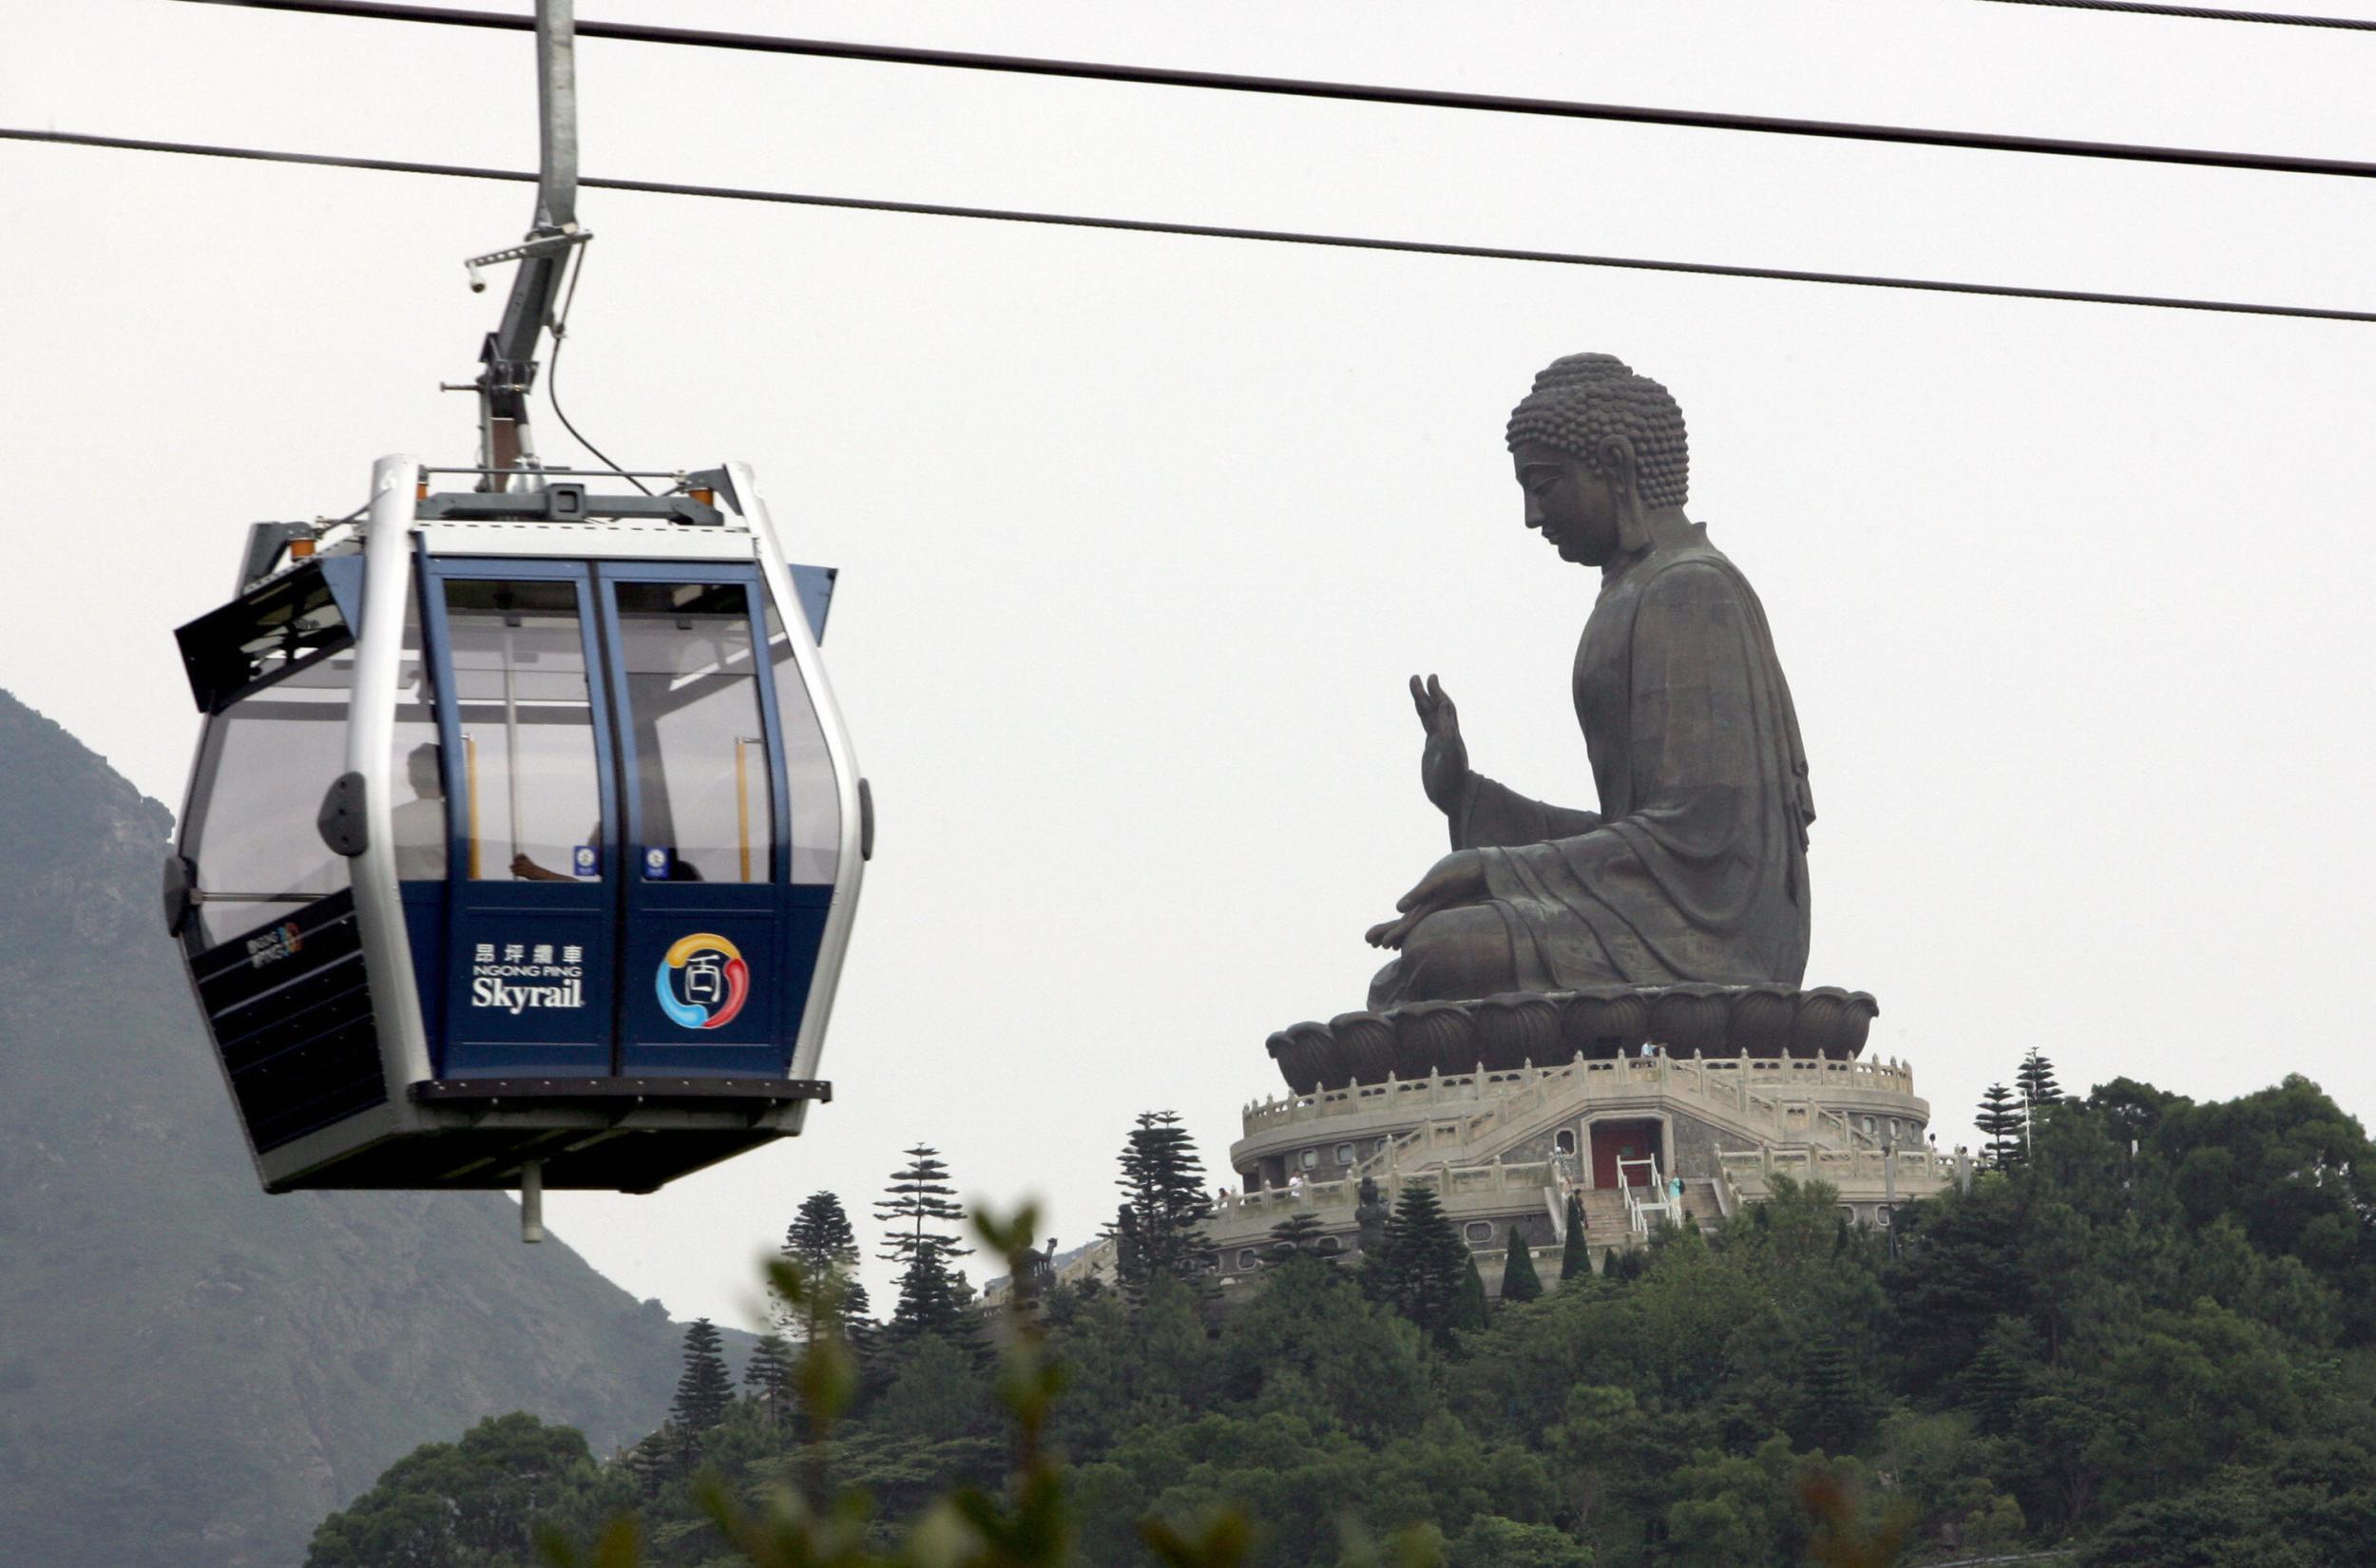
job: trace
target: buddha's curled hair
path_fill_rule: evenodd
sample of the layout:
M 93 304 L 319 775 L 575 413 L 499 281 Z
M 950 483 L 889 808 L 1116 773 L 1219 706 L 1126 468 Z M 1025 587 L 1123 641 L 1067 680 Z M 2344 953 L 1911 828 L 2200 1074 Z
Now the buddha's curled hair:
M 1580 460 L 1596 475 L 1603 472 L 1598 449 L 1606 437 L 1621 434 L 1630 438 L 1636 454 L 1638 489 L 1643 504 L 1653 507 L 1682 506 L 1688 494 L 1688 449 L 1684 423 L 1677 404 L 1663 385 L 1638 374 L 1614 355 L 1582 353 L 1559 358 L 1538 374 L 1530 392 L 1511 413 L 1505 437 L 1511 449 L 1527 440 L 1542 443 Z

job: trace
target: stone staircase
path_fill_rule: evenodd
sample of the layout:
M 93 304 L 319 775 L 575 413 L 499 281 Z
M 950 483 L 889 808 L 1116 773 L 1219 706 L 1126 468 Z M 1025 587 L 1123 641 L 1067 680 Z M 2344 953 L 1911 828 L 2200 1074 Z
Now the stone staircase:
M 1575 1195 L 1581 1200 L 1588 1242 L 1595 1247 L 1623 1245 L 1634 1239 L 1623 1193 L 1617 1189 L 1576 1189 Z M 1703 1229 L 1712 1229 L 1722 1222 L 1722 1210 L 1712 1179 L 1686 1180 L 1680 1218 L 1687 1215 Z M 1553 1208 L 1555 1238 L 1563 1244 L 1565 1238 L 1564 1202 L 1546 1192 L 1547 1206 Z

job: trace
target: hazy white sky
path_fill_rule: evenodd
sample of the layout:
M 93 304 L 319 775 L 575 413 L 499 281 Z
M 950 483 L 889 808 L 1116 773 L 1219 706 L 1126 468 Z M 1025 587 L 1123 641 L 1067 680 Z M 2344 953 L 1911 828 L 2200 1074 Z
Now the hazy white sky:
M 1375 956 L 1359 938 L 1440 851 L 1403 678 L 1437 670 L 1460 700 L 1477 766 L 1536 794 L 1592 804 L 1566 670 L 1597 582 L 1524 533 L 1499 431 L 1535 369 L 1562 352 L 1614 351 L 1675 389 L 1695 436 L 1692 510 L 1759 586 L 1797 699 L 1816 788 L 1814 982 L 1875 991 L 1874 1052 L 1911 1059 L 1945 1144 L 1967 1138 L 1971 1102 L 2034 1043 L 2078 1086 L 2127 1073 L 2202 1098 L 2309 1073 L 2364 1118 L 2376 1109 L 2359 988 L 2376 934 L 2368 602 L 2376 329 L 1050 230 L 586 192 L 581 212 L 598 236 L 561 381 L 573 418 L 633 467 L 757 464 L 797 557 L 844 568 L 827 651 L 882 822 L 811 1134 L 645 1198 L 555 1195 L 554 1227 L 619 1281 L 684 1313 L 736 1314 L 757 1252 L 819 1186 L 863 1214 L 910 1140 L 937 1142 L 968 1194 L 1044 1196 L 1067 1246 L 1111 1213 L 1113 1157 L 1137 1111 L 1178 1108 L 1220 1180 L 1241 1101 L 1276 1089 L 1266 1033 L 1359 1005 Z M 2364 182 L 1573 124 L 584 43 L 586 173 L 1710 260 L 2375 309 L 2376 197 Z M 471 409 L 435 384 L 468 378 L 499 295 L 469 296 L 458 262 L 526 227 L 526 188 L 0 143 L 0 680 L 176 806 L 195 726 L 169 632 L 225 594 L 245 521 L 349 510 L 382 452 L 468 461 Z M 855 39 L 1682 106 L 2376 159 L 2376 37 L 1929 0 L 1696 0 L 1690 4 L 824 4 L 646 2 L 586 14 Z M 527 167 L 534 159 L 532 67 L 525 37 L 126 0 L 0 0 L 0 124 Z

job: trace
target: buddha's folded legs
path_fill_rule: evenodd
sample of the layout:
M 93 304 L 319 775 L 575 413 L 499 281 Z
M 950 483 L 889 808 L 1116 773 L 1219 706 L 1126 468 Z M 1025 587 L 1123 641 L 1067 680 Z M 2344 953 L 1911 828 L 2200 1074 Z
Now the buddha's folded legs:
M 1370 985 L 1369 1005 L 1373 1011 L 1418 1001 L 1470 1000 L 1519 989 L 1510 932 L 1501 910 L 1492 905 L 1461 905 L 1428 915 L 1412 931 L 1397 958 L 1381 969 Z

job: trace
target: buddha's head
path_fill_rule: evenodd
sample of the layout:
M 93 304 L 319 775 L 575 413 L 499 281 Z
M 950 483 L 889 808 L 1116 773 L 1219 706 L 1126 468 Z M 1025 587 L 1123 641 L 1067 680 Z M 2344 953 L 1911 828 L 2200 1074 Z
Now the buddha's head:
M 1542 531 L 1566 561 L 1596 566 L 1647 546 L 1646 512 L 1683 506 L 1688 492 L 1688 449 L 1681 411 L 1663 385 L 1637 374 L 1614 355 L 1588 354 L 1561 357 L 1537 375 L 1531 392 L 1512 411 L 1506 437 L 1525 500 L 1525 524 Z

